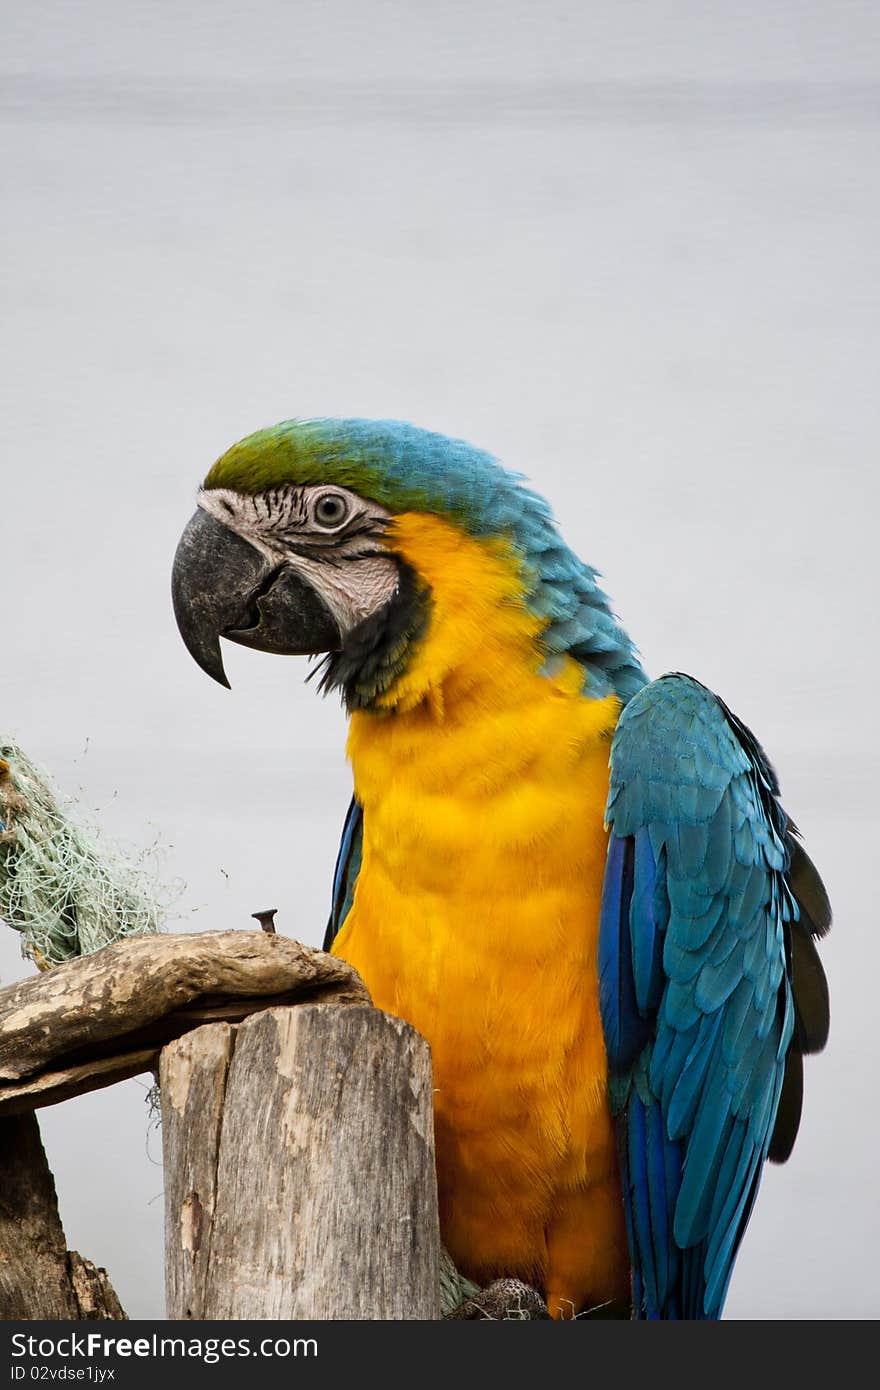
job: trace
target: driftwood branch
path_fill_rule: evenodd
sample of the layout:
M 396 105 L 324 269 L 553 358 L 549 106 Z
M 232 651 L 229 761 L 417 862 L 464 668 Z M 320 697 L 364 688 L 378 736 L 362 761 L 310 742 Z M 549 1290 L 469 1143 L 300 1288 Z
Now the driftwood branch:
M 319 998 L 343 1003 L 368 1001 L 369 995 L 355 971 L 343 961 L 289 939 L 256 931 L 147 936 L 129 939 L 0 991 L 0 1116 L 51 1104 L 156 1068 L 162 1045 L 204 1023 L 216 1020 L 237 1021 L 269 1006 Z
M 169 1318 L 248 1319 L 420 1319 L 439 1317 L 439 1241 L 433 1142 L 431 1063 L 427 1044 L 406 1024 L 369 1007 L 307 1006 L 267 1011 L 249 1018 L 236 1030 L 224 1024 L 203 1028 L 165 1047 L 160 1066 L 166 1182 L 166 1286 Z

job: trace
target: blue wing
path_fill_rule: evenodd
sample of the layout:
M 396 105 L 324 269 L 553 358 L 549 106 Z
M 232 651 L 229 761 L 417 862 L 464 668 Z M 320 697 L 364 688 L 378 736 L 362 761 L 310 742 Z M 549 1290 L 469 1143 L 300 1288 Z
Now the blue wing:
M 363 811 L 356 798 L 352 797 L 344 825 L 334 875 L 331 910 L 322 948 L 328 952 L 351 907 L 357 878 L 360 870 L 363 832 Z
M 752 1208 L 765 1158 L 787 1158 L 800 1119 L 802 1053 L 822 1047 L 828 1030 L 828 990 L 812 939 L 830 925 L 830 909 L 819 876 L 798 843 L 779 803 L 777 780 L 757 741 L 712 693 L 689 677 L 673 674 L 647 685 L 631 700 L 621 716 L 612 747 L 608 821 L 611 828 L 601 914 L 599 949 L 600 996 L 612 1105 L 617 1115 L 623 1189 L 633 1269 L 633 1299 L 636 1318 L 719 1318 L 737 1249 Z

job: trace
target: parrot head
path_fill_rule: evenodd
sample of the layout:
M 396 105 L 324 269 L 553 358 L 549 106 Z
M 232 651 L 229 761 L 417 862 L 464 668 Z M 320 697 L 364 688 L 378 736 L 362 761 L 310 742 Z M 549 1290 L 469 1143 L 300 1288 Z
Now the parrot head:
M 398 679 L 425 637 L 448 635 L 434 644 L 452 662 L 451 646 L 479 645 L 479 611 L 511 604 L 528 615 L 530 638 L 541 661 L 564 652 L 585 663 L 592 656 L 597 694 L 644 682 L 633 648 L 614 619 L 590 569 L 574 556 L 557 533 L 549 506 L 491 456 L 467 444 L 396 421 L 294 420 L 254 433 L 231 448 L 213 465 L 199 493 L 197 510 L 182 534 L 173 565 L 172 593 L 177 626 L 190 653 L 205 672 L 226 686 L 220 638 L 275 654 L 326 655 L 321 687 L 340 689 L 350 709 L 375 705 Z

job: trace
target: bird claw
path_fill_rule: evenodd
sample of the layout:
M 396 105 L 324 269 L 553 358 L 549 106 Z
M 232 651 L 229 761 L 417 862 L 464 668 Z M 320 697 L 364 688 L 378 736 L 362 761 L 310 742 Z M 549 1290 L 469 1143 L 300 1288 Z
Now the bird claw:
M 464 1301 L 445 1317 L 451 1320 L 530 1320 L 549 1319 L 549 1314 L 544 1299 L 534 1288 L 519 1279 L 506 1278 L 497 1280 Z

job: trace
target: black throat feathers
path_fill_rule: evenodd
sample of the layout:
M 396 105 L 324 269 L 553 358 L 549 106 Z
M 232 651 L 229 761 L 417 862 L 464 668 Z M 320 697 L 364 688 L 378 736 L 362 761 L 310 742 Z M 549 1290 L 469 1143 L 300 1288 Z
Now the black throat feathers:
M 328 653 L 317 669 L 320 673 L 319 688 L 323 694 L 338 688 L 349 712 L 370 708 L 378 696 L 386 692 L 404 669 L 413 645 L 424 635 L 430 614 L 431 598 L 430 589 L 402 557 L 395 556 L 399 572 L 398 589 L 391 600 L 352 629 L 339 651 Z

